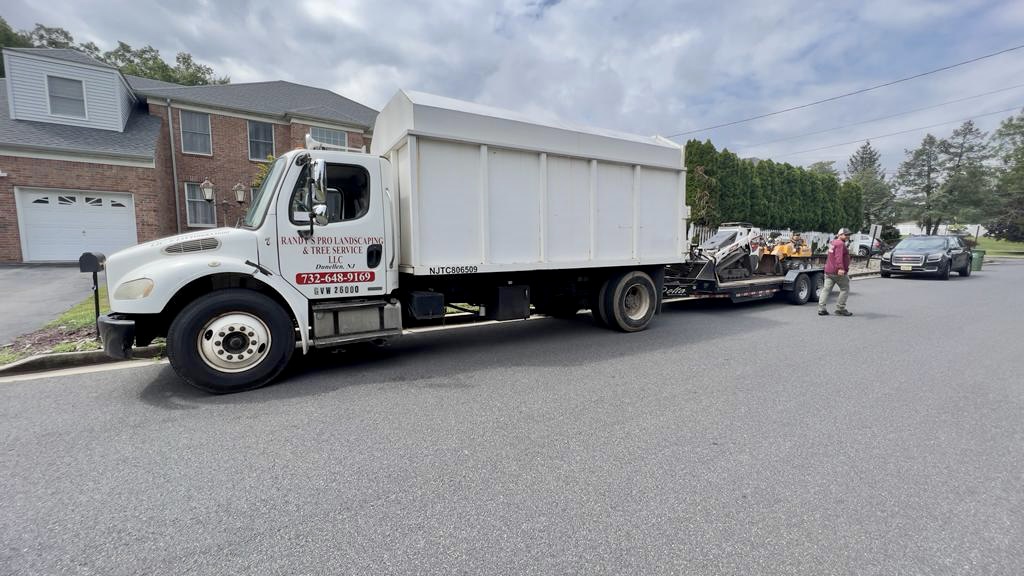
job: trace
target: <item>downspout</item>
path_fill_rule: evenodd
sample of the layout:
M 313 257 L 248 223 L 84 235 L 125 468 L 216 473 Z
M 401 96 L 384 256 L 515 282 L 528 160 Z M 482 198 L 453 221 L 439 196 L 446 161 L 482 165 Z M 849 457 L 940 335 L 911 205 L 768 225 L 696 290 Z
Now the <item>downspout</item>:
M 180 213 L 180 202 L 177 173 L 176 166 L 175 149 L 173 134 L 173 116 L 170 99 L 166 98 L 167 113 L 168 119 L 168 126 L 170 153 L 172 166 L 173 187 L 175 202 L 175 209 L 176 229 L 178 234 L 182 233 Z

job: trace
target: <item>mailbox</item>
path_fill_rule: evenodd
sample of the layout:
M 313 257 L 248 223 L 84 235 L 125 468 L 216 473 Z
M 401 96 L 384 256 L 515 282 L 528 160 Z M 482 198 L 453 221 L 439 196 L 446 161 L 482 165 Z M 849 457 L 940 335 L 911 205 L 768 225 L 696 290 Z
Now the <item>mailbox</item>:
M 84 252 L 79 259 L 80 272 L 85 273 L 96 273 L 104 270 L 105 263 L 105 255 L 97 252 Z

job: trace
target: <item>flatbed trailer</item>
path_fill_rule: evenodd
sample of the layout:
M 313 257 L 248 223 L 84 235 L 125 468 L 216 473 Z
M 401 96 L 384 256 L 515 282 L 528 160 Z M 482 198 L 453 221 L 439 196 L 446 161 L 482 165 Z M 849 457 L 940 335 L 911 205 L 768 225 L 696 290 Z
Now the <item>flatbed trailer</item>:
M 824 270 L 818 259 L 794 259 L 788 262 L 787 268 L 776 274 L 758 274 L 744 279 L 724 281 L 720 279 L 713 261 L 691 261 L 666 267 L 662 302 L 670 302 L 714 298 L 727 298 L 734 302 L 743 302 L 773 298 L 780 293 L 785 293 L 791 303 L 798 304 L 817 301 L 824 282 Z

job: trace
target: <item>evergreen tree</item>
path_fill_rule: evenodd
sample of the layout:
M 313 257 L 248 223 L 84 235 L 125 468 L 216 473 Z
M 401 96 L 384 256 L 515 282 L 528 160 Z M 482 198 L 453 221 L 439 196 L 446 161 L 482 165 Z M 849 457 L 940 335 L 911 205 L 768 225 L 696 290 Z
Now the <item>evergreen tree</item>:
M 993 200 L 996 207 L 995 215 L 985 225 L 991 235 L 997 238 L 1015 241 L 1024 241 L 1024 110 L 1018 115 L 1003 121 L 993 136 L 992 141 L 998 162 Z
M 857 183 L 861 191 L 863 210 L 862 219 L 865 226 L 879 223 L 893 225 L 896 219 L 894 194 L 891 185 L 885 181 L 885 174 L 880 161 L 880 153 L 873 149 L 868 140 L 848 160 L 846 172 L 849 179 Z
M 752 184 L 749 199 L 749 218 L 752 223 L 760 223 L 766 227 L 770 226 L 772 219 L 771 209 L 769 201 L 772 173 L 775 164 L 770 161 L 760 161 L 752 168 Z
M 855 174 L 869 174 L 881 180 L 885 177 L 884 170 L 881 166 L 880 157 L 880 153 L 873 148 L 868 139 L 848 160 L 846 172 L 849 177 Z
M 845 227 L 855 230 L 860 230 L 863 224 L 862 217 L 863 212 L 862 193 L 860 187 L 855 181 L 849 180 L 843 182 L 839 190 L 840 205 L 842 217 L 841 227 Z
M 687 203 L 691 210 L 691 220 L 694 224 L 704 226 L 716 226 L 719 222 L 717 212 L 718 185 L 717 178 L 717 152 L 710 141 L 701 142 L 696 140 L 689 140 L 685 148 L 685 161 L 687 169 Z
M 834 177 L 838 179 L 839 173 L 835 166 L 835 161 L 821 161 L 811 164 L 807 169 L 808 171 L 815 174 L 820 174 Z
M 919 148 L 912 150 L 906 150 L 906 158 L 900 167 L 896 179 L 905 206 L 911 214 L 925 230 L 929 234 L 936 234 L 943 217 L 943 212 L 938 192 L 940 188 L 942 173 L 942 164 L 940 160 L 938 140 L 932 134 L 926 134 Z
M 950 138 L 939 141 L 938 147 L 944 180 L 939 192 L 938 202 L 946 216 L 953 220 L 961 222 L 978 222 L 992 214 L 994 201 L 992 186 L 991 169 L 985 164 L 993 155 L 986 139 L 986 133 L 977 128 L 972 121 L 967 121 L 953 132 Z

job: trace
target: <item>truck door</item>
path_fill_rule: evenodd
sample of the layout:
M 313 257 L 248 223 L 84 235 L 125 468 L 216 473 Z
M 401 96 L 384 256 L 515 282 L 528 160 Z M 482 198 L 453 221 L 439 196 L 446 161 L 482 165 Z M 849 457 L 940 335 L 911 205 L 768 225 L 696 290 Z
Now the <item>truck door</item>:
M 282 275 L 309 299 L 344 298 L 364 298 L 384 295 L 387 284 L 387 273 L 384 255 L 385 229 L 385 208 L 377 158 L 335 153 L 326 155 L 327 225 L 313 225 L 311 235 L 308 187 L 311 162 L 301 168 L 290 189 L 283 189 L 278 210 L 279 265 Z

